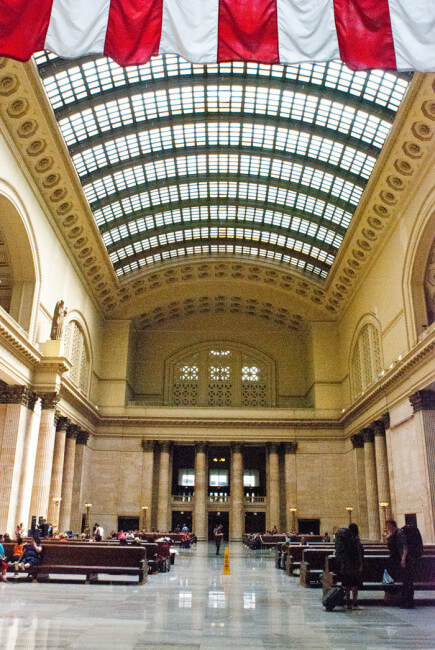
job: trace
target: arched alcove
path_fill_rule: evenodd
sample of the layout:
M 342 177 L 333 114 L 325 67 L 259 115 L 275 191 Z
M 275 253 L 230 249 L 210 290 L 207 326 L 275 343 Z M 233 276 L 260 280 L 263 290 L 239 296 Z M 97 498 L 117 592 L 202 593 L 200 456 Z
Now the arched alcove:
M 69 315 L 65 328 L 63 337 L 64 345 L 64 353 L 71 363 L 71 369 L 65 374 L 79 389 L 83 394 L 88 395 L 92 365 L 92 358 L 88 332 L 86 330 L 83 321 L 75 311 Z
M 352 401 L 358 399 L 372 384 L 376 382 L 383 367 L 382 360 L 382 350 L 380 332 L 380 326 L 378 321 L 372 314 L 366 314 L 359 322 L 354 334 L 351 347 L 351 353 L 349 359 L 349 371 Z
M 0 193 L 0 220 L 1 250 L 2 256 L 0 261 L 1 275 L 4 275 L 5 288 L 2 299 L 1 305 L 23 329 L 30 333 L 32 320 L 35 304 L 35 292 L 38 281 L 37 261 L 35 245 L 32 241 L 24 218 L 11 200 L 4 195 Z

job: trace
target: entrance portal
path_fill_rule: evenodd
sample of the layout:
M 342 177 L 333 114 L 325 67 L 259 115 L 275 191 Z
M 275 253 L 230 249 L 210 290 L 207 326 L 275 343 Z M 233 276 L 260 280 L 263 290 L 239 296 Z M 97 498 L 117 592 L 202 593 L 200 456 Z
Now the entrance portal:
M 118 531 L 123 531 L 138 530 L 139 526 L 139 517 L 131 516 L 118 516 Z
M 210 541 L 214 541 L 214 537 L 213 532 L 215 527 L 220 524 L 223 526 L 223 531 L 224 535 L 223 540 L 228 542 L 229 536 L 229 512 L 208 512 L 208 537 Z
M 265 533 L 265 512 L 245 512 L 245 533 Z
M 192 531 L 192 511 L 172 511 L 172 524 L 171 531 L 175 531 L 178 525 L 180 531 L 185 524 L 191 533 L 196 531 Z

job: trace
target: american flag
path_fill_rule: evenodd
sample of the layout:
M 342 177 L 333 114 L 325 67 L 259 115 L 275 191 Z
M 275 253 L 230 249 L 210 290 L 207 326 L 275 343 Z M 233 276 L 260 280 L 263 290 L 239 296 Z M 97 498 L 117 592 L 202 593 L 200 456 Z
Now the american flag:
M 28 60 L 34 52 L 47 49 L 64 58 L 76 58 L 89 54 L 104 54 L 123 66 L 145 63 L 155 54 L 175 53 L 194 63 L 209 63 L 227 61 L 248 61 L 289 64 L 340 59 L 352 69 L 380 68 L 402 70 L 435 71 L 435 0 L 0 0 L 0 55 L 20 60 Z

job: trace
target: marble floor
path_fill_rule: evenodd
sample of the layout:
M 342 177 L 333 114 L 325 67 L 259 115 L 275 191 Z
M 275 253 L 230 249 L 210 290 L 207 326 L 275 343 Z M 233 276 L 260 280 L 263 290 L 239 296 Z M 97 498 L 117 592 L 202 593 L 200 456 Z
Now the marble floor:
M 180 552 L 170 573 L 150 576 L 147 585 L 102 584 L 96 585 L 50 583 L 38 584 L 9 582 L 0 586 L 0 649 L 89 648 L 97 649 L 176 648 L 220 649 L 225 648 L 260 648 L 361 649 L 394 650 L 398 648 L 435 649 L 435 607 L 423 606 L 410 611 L 367 604 L 361 611 L 337 610 L 329 614 L 322 608 L 320 590 L 301 588 L 297 580 L 276 569 L 271 552 L 250 551 L 239 544 L 230 544 L 231 576 L 222 576 L 223 558 L 215 556 L 213 546 L 199 543 L 197 548 Z

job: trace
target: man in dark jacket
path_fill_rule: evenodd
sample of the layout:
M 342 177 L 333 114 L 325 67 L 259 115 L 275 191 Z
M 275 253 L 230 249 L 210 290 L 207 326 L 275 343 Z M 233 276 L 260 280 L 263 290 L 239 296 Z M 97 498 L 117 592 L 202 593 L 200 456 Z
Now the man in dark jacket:
M 410 537 L 417 539 L 417 543 L 410 545 L 406 530 L 409 527 L 398 528 L 395 520 L 390 520 L 385 523 L 389 534 L 387 541 L 390 554 L 390 572 L 394 580 L 402 580 L 402 588 L 399 600 L 399 606 L 407 609 L 414 608 L 414 578 L 417 564 L 422 551 L 423 546 L 420 533 L 415 526 L 411 532 L 414 534 Z

